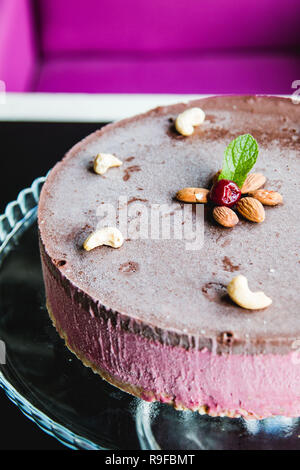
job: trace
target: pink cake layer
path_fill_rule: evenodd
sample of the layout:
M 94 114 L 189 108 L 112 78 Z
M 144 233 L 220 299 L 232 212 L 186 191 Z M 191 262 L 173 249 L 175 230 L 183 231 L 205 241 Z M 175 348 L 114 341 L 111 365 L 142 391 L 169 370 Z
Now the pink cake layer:
M 92 309 L 87 310 L 77 303 L 81 294 L 75 286 L 68 282 L 58 269 L 54 276 L 47 263 L 43 261 L 43 269 L 48 309 L 55 326 L 71 350 L 87 365 L 111 383 L 148 401 L 158 400 L 164 403 L 170 403 L 179 409 L 188 409 L 215 416 L 243 417 L 259 419 L 275 415 L 300 416 L 300 362 L 296 351 L 285 354 L 259 354 L 255 355 L 239 354 L 218 354 L 205 348 L 198 350 L 166 345 L 131 332 L 130 324 L 126 332 L 122 326 L 122 319 L 119 314 L 114 322 L 104 316 L 95 316 Z

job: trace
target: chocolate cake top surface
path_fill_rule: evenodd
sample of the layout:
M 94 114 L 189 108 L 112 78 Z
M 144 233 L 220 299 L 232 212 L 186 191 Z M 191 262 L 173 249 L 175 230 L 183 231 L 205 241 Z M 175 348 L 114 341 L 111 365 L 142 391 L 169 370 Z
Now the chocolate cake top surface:
M 67 280 L 106 307 L 155 328 L 170 331 L 188 337 L 216 340 L 220 343 L 236 342 L 237 351 L 250 350 L 269 352 L 287 349 L 300 335 L 299 290 L 300 266 L 300 107 L 287 98 L 267 97 L 228 97 L 207 98 L 183 104 L 157 108 L 147 113 L 104 127 L 75 146 L 52 170 L 43 188 L 39 206 L 39 229 L 45 250 Z M 204 228 L 203 247 L 196 249 L 187 249 L 188 240 L 175 238 L 171 231 L 168 239 L 134 238 L 133 227 L 152 229 L 151 217 L 160 207 L 164 226 L 169 217 L 171 228 L 177 215 L 177 231 L 180 222 L 183 228 L 188 222 L 182 219 L 183 205 L 174 199 L 176 192 L 183 187 L 199 187 L 208 188 L 212 177 L 221 167 L 225 149 L 232 139 L 244 133 L 251 133 L 259 144 L 259 156 L 253 171 L 264 173 L 267 179 L 266 188 L 279 191 L 283 195 L 284 204 L 274 207 L 266 207 L 266 220 L 259 224 L 242 220 L 232 229 L 221 228 L 212 220 L 210 207 L 203 206 L 193 215 L 201 234 L 201 223 Z M 274 302 L 265 310 L 251 312 L 231 303 L 226 294 L 226 285 L 236 274 L 243 274 L 248 278 L 251 291 L 263 290 Z M 98 226 L 107 225 L 105 210 L 111 210 L 112 223 L 128 221 L 129 232 L 121 249 L 103 246 L 88 252 L 82 249 L 83 240 Z M 184 110 L 197 105 L 207 113 L 204 124 L 195 128 L 193 136 L 183 137 L 175 131 L 174 122 L 178 114 Z M 124 162 L 121 167 L 109 169 L 103 177 L 93 172 L 93 159 L 100 152 L 114 154 Z

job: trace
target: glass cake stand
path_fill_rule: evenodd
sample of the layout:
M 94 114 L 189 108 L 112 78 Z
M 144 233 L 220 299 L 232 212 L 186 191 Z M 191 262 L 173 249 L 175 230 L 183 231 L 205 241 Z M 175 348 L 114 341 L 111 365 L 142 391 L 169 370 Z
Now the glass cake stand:
M 0 341 L 0 383 L 10 399 L 32 420 L 42 429 L 72 449 L 155 450 L 254 449 L 300 449 L 300 420 L 281 417 L 266 419 L 262 421 L 201 416 L 197 413 L 176 411 L 169 406 L 157 403 L 149 404 L 127 394 L 108 384 L 83 365 L 65 346 L 52 325 L 45 308 L 45 301 L 38 246 L 36 219 L 39 194 L 45 178 L 35 180 L 30 188 L 22 190 L 16 201 L 10 203 L 0 218 Z M 4 362 L 4 343 L 6 352 Z

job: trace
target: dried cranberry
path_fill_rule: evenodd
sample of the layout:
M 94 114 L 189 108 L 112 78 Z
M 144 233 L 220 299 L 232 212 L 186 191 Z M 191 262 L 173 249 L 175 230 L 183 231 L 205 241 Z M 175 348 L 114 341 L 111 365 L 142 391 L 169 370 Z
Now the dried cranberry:
M 210 192 L 209 196 L 211 201 L 215 204 L 220 206 L 224 206 L 231 207 L 240 199 L 241 195 L 241 191 L 235 182 L 229 180 L 221 179 L 214 184 Z

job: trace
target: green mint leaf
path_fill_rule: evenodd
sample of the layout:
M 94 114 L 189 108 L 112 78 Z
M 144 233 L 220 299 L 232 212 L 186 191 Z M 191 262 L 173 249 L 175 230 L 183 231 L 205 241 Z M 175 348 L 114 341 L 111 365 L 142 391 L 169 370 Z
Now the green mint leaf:
M 246 178 L 248 173 L 254 165 L 257 159 L 258 153 L 258 145 L 255 139 L 250 134 L 246 134 L 238 137 L 231 142 L 226 149 L 223 162 L 223 168 L 218 180 L 223 179 L 232 180 L 241 188 Z

